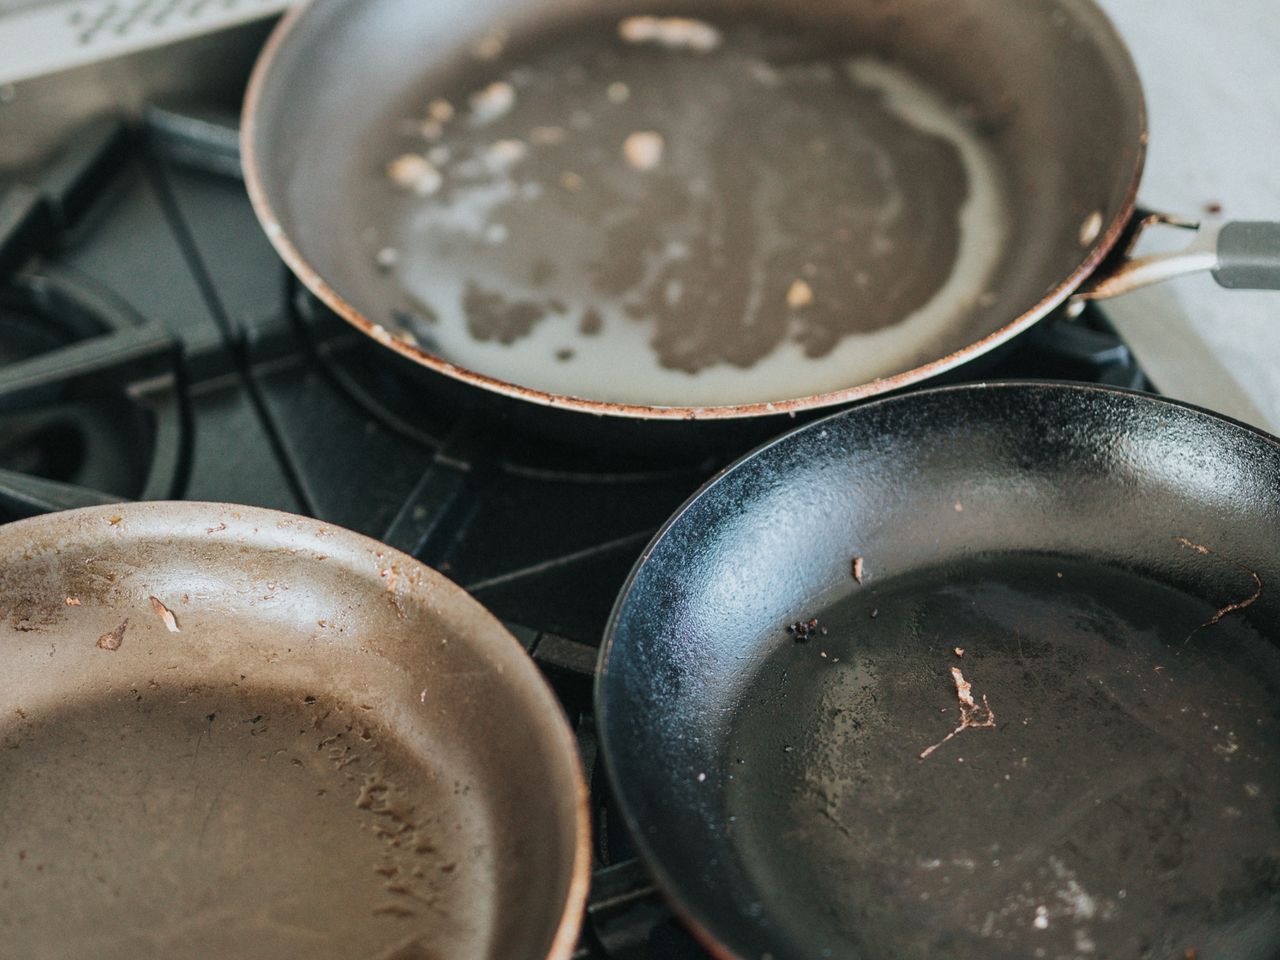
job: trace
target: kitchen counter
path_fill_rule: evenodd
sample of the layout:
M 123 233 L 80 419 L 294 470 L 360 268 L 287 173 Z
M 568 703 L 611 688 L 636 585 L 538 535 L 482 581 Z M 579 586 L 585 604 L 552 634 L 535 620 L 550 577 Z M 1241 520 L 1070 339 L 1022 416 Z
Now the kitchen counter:
M 1134 54 L 1147 93 L 1151 138 L 1140 200 L 1147 207 L 1196 217 L 1218 203 L 1225 218 L 1280 219 L 1280 7 L 1272 0 L 1209 4 L 1194 0 L 1102 0 Z M 1214 409 L 1280 434 L 1280 292 L 1223 291 L 1207 274 L 1188 277 L 1131 294 L 1107 304 L 1107 311 L 1157 386 L 1165 394 Z

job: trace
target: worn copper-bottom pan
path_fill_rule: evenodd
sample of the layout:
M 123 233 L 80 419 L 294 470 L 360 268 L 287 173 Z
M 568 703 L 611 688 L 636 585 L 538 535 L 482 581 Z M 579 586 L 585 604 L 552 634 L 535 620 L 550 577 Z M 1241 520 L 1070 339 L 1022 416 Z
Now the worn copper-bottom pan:
M 264 51 L 246 100 L 243 134 L 246 180 L 259 217 L 276 248 L 311 291 L 358 329 L 419 366 L 488 393 L 558 409 L 652 420 L 721 420 L 803 412 L 876 394 L 942 373 L 1005 341 L 1069 297 L 1114 245 L 1131 217 L 1146 137 L 1141 90 L 1125 46 L 1091 0 L 808 0 L 780 5 L 753 0 L 704 0 L 638 5 L 632 0 L 489 0 L 419 4 L 314 0 L 287 18 Z
M 281 513 L 221 505 L 162 503 L 106 507 L 51 515 L 0 527 L 0 904 L 0 954 L 30 958 L 238 957 L 391 958 L 399 960 L 568 957 L 588 882 L 585 789 L 569 730 L 552 695 L 516 643 L 491 616 L 453 584 L 408 557 L 345 530 Z
M 484 407 L 524 428 L 614 449 L 738 443 L 791 427 L 789 419 L 937 378 L 975 375 L 976 363 L 1072 299 L 1110 296 L 1183 273 L 1209 269 L 1222 286 L 1280 288 L 1280 223 L 1202 224 L 1134 209 L 1148 135 L 1141 86 L 1126 46 L 1093 0 L 660 0 L 440 0 L 433 2 L 311 0 L 286 17 L 263 51 L 247 92 L 242 131 L 246 183 L 258 217 L 276 249 L 308 290 L 422 384 L 424 402 Z M 1177 253 L 1132 257 L 1136 240 L 1158 222 L 1199 230 L 1189 247 Z

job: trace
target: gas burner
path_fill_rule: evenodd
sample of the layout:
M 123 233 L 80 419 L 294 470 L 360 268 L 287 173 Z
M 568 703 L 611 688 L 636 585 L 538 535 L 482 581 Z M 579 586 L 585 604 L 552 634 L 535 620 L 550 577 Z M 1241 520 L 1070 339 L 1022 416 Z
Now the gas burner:
M 1086 302 L 1074 316 L 1065 315 L 1043 322 L 1014 342 L 1016 347 L 1005 362 L 1019 377 L 1085 381 L 1138 390 L 1151 390 L 1151 384 L 1129 348 L 1119 336 L 1101 308 L 1095 302 Z
M 179 378 L 179 345 L 169 330 L 137 314 L 128 304 L 75 265 L 78 246 L 94 232 L 94 215 L 122 178 L 132 141 L 124 125 L 108 120 L 89 124 L 35 180 L 8 184 L 0 227 L 0 521 L 54 510 L 134 498 L 163 498 L 179 495 L 185 465 L 186 413 L 174 387 Z
M 7 520 L 57 509 L 128 499 L 160 499 L 178 493 L 182 459 L 183 413 L 175 395 L 157 387 L 176 374 L 176 346 L 170 335 L 132 315 L 126 307 L 72 272 L 49 267 L 19 273 L 0 289 L 0 518 Z
M 683 476 L 704 476 L 717 465 L 718 459 L 702 453 L 651 455 L 633 452 L 606 451 L 522 433 L 480 411 L 461 411 L 441 405 L 421 380 L 434 375 L 354 331 L 317 300 L 294 285 L 292 319 L 316 357 L 348 396 L 394 431 L 429 449 L 440 450 L 464 423 L 465 434 L 485 436 L 484 451 L 506 472 L 531 479 L 608 484 L 642 483 Z

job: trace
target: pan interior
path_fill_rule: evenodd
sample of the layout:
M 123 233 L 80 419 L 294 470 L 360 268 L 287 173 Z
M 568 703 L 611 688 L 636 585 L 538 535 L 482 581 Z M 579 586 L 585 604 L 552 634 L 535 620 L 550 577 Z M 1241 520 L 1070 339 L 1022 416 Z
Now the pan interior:
M 0 712 L 0 922 L 6 948 L 23 957 L 194 957 L 545 958 L 578 896 L 581 779 L 563 716 L 522 650 L 491 616 L 442 577 L 382 545 L 320 523 L 262 510 L 204 504 L 133 504 L 40 517 L 1 529 Z
M 17 925 L 24 956 L 282 956 L 301 951 L 313 956 L 354 956 L 421 941 L 417 956 L 437 956 L 438 945 L 457 944 L 447 955 L 483 957 L 490 918 L 481 911 L 495 867 L 485 811 L 465 795 L 466 773 L 434 763 L 369 722 L 368 711 L 322 694 L 213 682 L 176 682 L 162 675 L 58 711 L 8 718 L 0 761 L 0 807 L 10 812 L 0 845 L 6 918 Z
M 614 617 L 597 691 L 602 745 L 627 822 L 660 881 L 695 923 L 735 956 L 984 957 L 1271 957 L 1280 945 L 1280 623 L 1279 509 L 1274 499 L 1280 446 L 1246 429 L 1160 401 L 1089 388 L 1006 385 L 927 392 L 873 404 L 799 430 L 741 463 L 692 502 L 647 554 Z
M 383 251 L 396 251 L 385 282 L 390 293 L 407 297 L 400 324 L 420 342 L 463 365 L 539 389 L 627 402 L 723 404 L 789 396 L 802 370 L 806 388 L 822 393 L 911 366 L 921 344 L 943 335 L 986 291 L 1005 244 L 1003 177 L 982 135 L 942 95 L 905 70 L 855 46 L 834 49 L 825 32 L 757 23 L 715 28 L 713 49 L 692 51 L 621 39 L 616 28 L 647 21 L 637 18 L 579 28 L 438 84 L 437 94 L 463 112 L 463 118 L 402 136 L 384 162 L 393 168 L 423 154 L 436 158 L 440 187 L 425 198 L 387 183 L 373 222 L 389 224 Z M 510 109 L 490 121 L 484 111 L 497 90 L 512 91 Z
M 357 311 L 386 334 L 482 375 L 544 392 L 631 404 L 721 406 L 827 394 L 944 358 L 1031 309 L 1081 264 L 1106 224 L 1123 213 L 1140 157 L 1141 106 L 1130 64 L 1101 16 L 1089 4 L 863 3 L 776 5 L 717 1 L 637 12 L 625 3 L 512 5 L 492 0 L 460 14 L 445 3 L 408 14 L 391 4 L 313 4 L 274 56 L 251 127 L 266 197 L 301 256 Z M 1009 57 L 1013 49 L 1035 49 L 1034 59 Z
M 1280 652 L 1256 631 L 1229 620 L 1182 642 L 1215 608 L 1169 586 L 1077 558 L 1013 555 L 985 558 L 873 584 L 814 614 L 827 632 L 800 644 L 778 629 L 731 723 L 714 776 L 725 784 L 724 807 L 743 865 L 767 913 L 786 918 L 803 956 L 856 946 L 861 956 L 925 957 L 946 945 L 948 956 L 1181 956 L 1189 947 L 1202 956 L 1267 956 L 1280 942 L 1279 861 L 1280 739 Z M 953 667 L 972 689 L 971 727 L 943 742 L 962 721 Z

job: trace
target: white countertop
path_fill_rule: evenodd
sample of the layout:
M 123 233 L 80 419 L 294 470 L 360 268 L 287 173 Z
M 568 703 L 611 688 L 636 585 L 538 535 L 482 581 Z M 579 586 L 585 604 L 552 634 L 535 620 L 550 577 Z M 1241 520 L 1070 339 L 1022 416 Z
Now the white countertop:
M 1280 219 L 1280 0 L 1229 0 L 1217 4 L 1200 0 L 1098 0 L 1111 15 L 1134 54 L 1147 96 L 1151 137 L 1140 202 L 1151 208 L 1198 217 L 1210 203 L 1222 204 L 1224 217 L 1249 220 Z M 1107 303 L 1105 308 L 1163 393 L 1226 413 L 1280 435 L 1280 292 L 1227 291 L 1218 287 L 1208 275 L 1196 275 L 1134 293 Z

